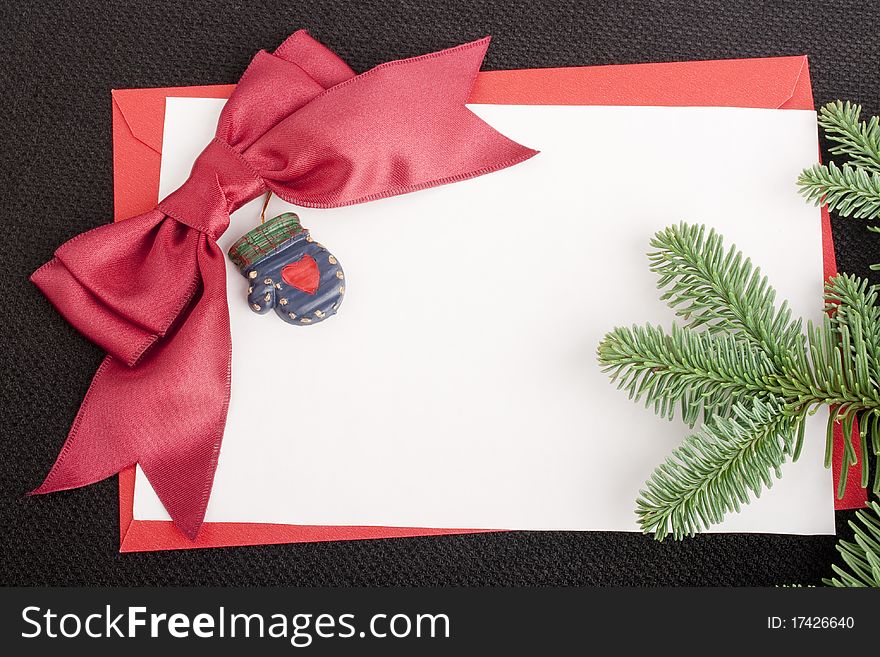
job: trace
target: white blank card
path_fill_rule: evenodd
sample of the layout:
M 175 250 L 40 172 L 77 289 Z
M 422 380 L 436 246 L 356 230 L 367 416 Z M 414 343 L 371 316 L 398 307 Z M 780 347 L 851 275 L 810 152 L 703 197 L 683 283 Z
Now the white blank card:
M 815 112 L 728 108 L 501 106 L 477 105 L 470 108 L 509 137 L 542 152 L 513 168 L 464 182 L 336 210 L 296 209 L 305 227 L 339 259 L 346 273 L 346 298 L 337 316 L 316 325 L 299 327 L 248 310 L 245 278 L 227 261 L 234 357 L 231 408 L 206 521 L 548 530 L 636 530 L 635 501 L 647 477 L 685 437 L 688 429 L 632 402 L 601 373 L 595 354 L 599 339 L 615 326 L 649 322 L 671 325 L 674 314 L 661 303 L 645 255 L 654 232 L 680 220 L 707 223 L 748 254 L 800 316 L 821 318 L 822 270 L 820 212 L 798 197 L 795 181 L 800 170 L 816 162 L 818 150 Z M 722 531 L 816 534 L 834 532 L 832 477 L 823 467 L 824 419 L 817 416 L 809 425 L 803 454 L 762 497 L 715 529 Z M 168 98 L 159 195 L 163 197 L 183 183 L 196 156 L 211 138 L 224 100 Z M 137 476 L 134 512 L 138 519 L 169 518 L 141 472 Z M 238 211 L 219 245 L 224 249 L 259 221 L 259 199 Z M 291 208 L 273 198 L 270 217 Z

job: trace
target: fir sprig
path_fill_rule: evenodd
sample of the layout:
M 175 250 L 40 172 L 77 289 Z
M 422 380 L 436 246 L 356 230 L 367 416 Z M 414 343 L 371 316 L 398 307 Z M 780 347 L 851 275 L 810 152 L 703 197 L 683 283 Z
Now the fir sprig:
M 872 502 L 867 510 L 860 510 L 856 515 L 857 521 L 850 521 L 849 525 L 855 532 L 854 542 L 839 540 L 837 547 L 849 571 L 837 565 L 832 566 L 834 573 L 838 576 L 823 580 L 826 585 L 838 587 L 880 587 L 880 503 Z
M 821 203 L 827 204 L 830 209 L 845 217 L 850 216 L 861 219 L 876 219 L 880 213 L 880 173 L 870 173 L 866 169 L 854 167 L 849 164 L 838 167 L 833 161 L 826 165 L 816 165 L 803 171 L 798 181 L 802 193 L 807 200 L 817 205 Z
M 636 504 L 641 528 L 661 539 L 671 532 L 676 539 L 715 524 L 770 486 L 786 459 L 796 460 L 801 452 L 806 417 L 823 406 L 830 409 L 826 440 L 826 465 L 830 465 L 834 423 L 841 423 L 845 436 L 850 436 L 857 421 L 861 431 L 861 454 L 857 454 L 850 440 L 845 440 L 844 470 L 861 462 L 863 487 L 869 484 L 871 451 L 880 460 L 880 325 L 876 290 L 854 276 L 840 275 L 828 280 L 825 298 L 828 312 L 819 326 L 808 323 L 804 335 L 802 322 L 793 318 L 787 303 L 775 306 L 776 293 L 762 274 L 736 247 L 726 249 L 720 236 L 702 226 L 683 223 L 660 232 L 652 239 L 651 268 L 658 276 L 662 297 L 686 323 L 667 332 L 652 325 L 613 329 L 598 346 L 598 358 L 605 371 L 636 401 L 643 399 L 662 417 L 672 418 L 677 408 L 690 427 L 702 419 L 702 425 L 652 474 Z M 880 490 L 880 476 L 874 474 L 874 490 Z M 841 477 L 840 497 L 844 492 L 847 477 Z
M 723 237 L 711 231 L 707 235 L 702 227 L 681 225 L 657 233 L 651 245 L 659 250 L 649 254 L 650 268 L 659 276 L 658 287 L 667 289 L 661 297 L 690 328 L 706 327 L 711 331 L 724 331 L 751 342 L 774 354 L 784 353 L 801 332 L 800 322 L 793 322 L 786 301 L 777 312 L 774 304 L 775 292 L 758 269 L 736 249 L 724 250 Z
M 637 503 L 639 522 L 645 531 L 654 530 L 657 538 L 662 540 L 667 528 L 678 538 L 701 530 L 721 521 L 726 513 L 738 510 L 748 502 L 750 493 L 759 496 L 763 488 L 772 486 L 773 477 L 780 477 L 780 466 L 793 454 L 795 427 L 803 418 L 788 417 L 777 400 L 766 402 L 756 398 L 750 406 L 738 403 L 733 407 L 729 416 L 714 415 L 695 435 L 688 436 L 683 443 L 651 476 Z
M 850 158 L 855 166 L 863 166 L 875 172 L 880 172 L 880 118 L 872 117 L 869 122 L 860 121 L 860 116 L 862 109 L 860 105 L 838 100 L 821 108 L 818 117 L 819 124 L 825 131 L 827 138 L 836 144 L 830 148 L 831 155 L 844 155 Z
M 870 220 L 880 219 L 880 119 L 873 117 L 867 122 L 860 120 L 861 106 L 847 102 L 836 101 L 821 108 L 818 119 L 828 139 L 834 144 L 830 149 L 831 155 L 847 157 L 848 161 L 839 166 L 833 162 L 823 165 L 815 165 L 803 171 L 798 180 L 800 192 L 808 201 L 817 205 L 824 204 L 841 216 Z M 869 225 L 868 229 L 874 232 L 880 232 L 880 226 Z M 880 269 L 880 263 L 870 266 L 875 270 Z

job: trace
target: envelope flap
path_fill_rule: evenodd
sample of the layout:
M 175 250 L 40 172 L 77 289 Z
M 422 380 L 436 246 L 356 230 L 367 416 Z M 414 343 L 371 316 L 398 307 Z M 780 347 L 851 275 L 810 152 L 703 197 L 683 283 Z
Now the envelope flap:
M 804 55 L 801 70 L 796 81 L 790 98 L 778 107 L 781 109 L 806 109 L 811 110 L 815 109 L 814 101 L 811 82 L 808 57 Z
M 143 89 L 123 89 L 110 91 L 112 98 L 132 136 L 155 152 L 161 155 L 163 133 L 165 102 L 167 97 L 191 97 L 228 98 L 235 85 L 211 85 L 209 86 L 178 87 Z
M 161 153 L 165 97 L 164 93 L 159 90 L 141 90 L 130 89 L 126 90 L 112 90 L 111 94 L 114 104 L 119 110 L 125 124 L 134 138 L 141 142 L 157 153 Z
M 813 109 L 806 56 L 802 56 L 686 62 L 658 63 L 482 72 L 478 78 L 469 102 L 496 104 L 678 106 L 719 106 L 765 108 Z

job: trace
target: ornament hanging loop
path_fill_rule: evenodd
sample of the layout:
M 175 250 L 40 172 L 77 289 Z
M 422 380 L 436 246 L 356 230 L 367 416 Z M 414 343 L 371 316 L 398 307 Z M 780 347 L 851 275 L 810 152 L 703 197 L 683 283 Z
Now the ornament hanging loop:
M 265 214 L 270 200 L 272 196 L 272 192 L 273 191 L 269 190 L 266 195 L 262 207 L 260 215 L 260 223 L 263 224 L 265 223 Z

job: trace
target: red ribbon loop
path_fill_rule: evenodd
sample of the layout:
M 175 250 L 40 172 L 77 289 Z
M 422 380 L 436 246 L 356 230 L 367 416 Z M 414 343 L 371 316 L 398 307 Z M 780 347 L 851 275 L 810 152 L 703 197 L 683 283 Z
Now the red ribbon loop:
M 109 353 L 95 376 L 55 465 L 35 494 L 88 485 L 138 462 L 178 528 L 193 539 L 204 520 L 223 434 L 231 382 L 231 341 L 225 284 L 226 260 L 214 241 L 228 228 L 230 213 L 268 188 L 286 200 L 309 207 L 331 207 L 357 203 L 476 176 L 518 163 L 536 153 L 505 138 L 464 107 L 489 39 L 424 56 L 385 64 L 358 76 L 332 52 L 299 30 L 271 54 L 258 52 L 221 114 L 215 138 L 195 161 L 190 178 L 149 213 L 87 232 L 59 247 L 54 258 L 31 276 L 55 307 L 82 333 Z

